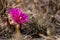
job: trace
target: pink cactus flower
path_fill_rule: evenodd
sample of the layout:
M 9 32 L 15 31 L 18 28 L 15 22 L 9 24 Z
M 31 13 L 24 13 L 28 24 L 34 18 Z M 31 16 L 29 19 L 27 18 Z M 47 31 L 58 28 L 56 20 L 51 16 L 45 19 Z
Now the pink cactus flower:
M 10 15 L 11 13 L 12 18 L 14 21 L 15 22 L 19 24 L 25 23 L 28 22 L 28 14 L 24 13 L 22 9 L 16 8 L 10 8 L 9 11 Z

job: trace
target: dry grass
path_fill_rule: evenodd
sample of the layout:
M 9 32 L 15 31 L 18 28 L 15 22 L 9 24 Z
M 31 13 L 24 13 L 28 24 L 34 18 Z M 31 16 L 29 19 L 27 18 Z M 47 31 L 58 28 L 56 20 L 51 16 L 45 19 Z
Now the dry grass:
M 42 39 L 41 38 L 44 38 L 42 40 L 60 40 L 60 36 L 58 37 L 58 36 L 60 33 L 59 31 L 60 29 L 58 29 L 60 25 L 60 0 L 9 0 L 9 1 L 8 0 L 0 0 L 0 28 L 1 28 L 1 31 L 0 33 L 2 36 L 0 37 L 3 38 L 3 37 L 6 37 L 9 38 L 8 40 L 11 39 L 11 40 L 35 40 L 35 39 L 32 39 L 35 38 L 36 35 L 40 36 L 40 38 L 36 40 Z M 25 13 L 27 13 L 29 15 L 29 22 L 27 24 L 22 25 L 22 27 L 20 29 L 19 32 L 15 34 L 15 30 L 14 27 L 15 27 L 15 25 L 12 20 L 11 17 L 9 16 L 8 11 L 9 8 L 11 8 L 11 7 L 18 7 L 23 9 Z M 6 36 L 3 36 L 3 34 L 1 34 L 1 33 L 5 33 L 4 35 L 6 34 Z M 11 38 L 10 37 L 7 37 L 7 35 L 10 35 L 11 34 Z M 25 37 L 22 37 L 23 35 L 26 35 Z M 13 38 L 13 37 L 16 37 L 16 38 Z M 7 24 L 7 23 L 9 23 Z M 22 33 L 20 34 L 20 33 Z M 28 36 L 28 35 L 30 35 Z M 17 37 L 17 36 L 19 36 Z M 11 21 L 10 20 L 11 20 Z M 26 29 L 26 30 L 25 29 Z M 21 31 L 22 30 L 22 31 Z M 7 32 L 6 31 L 7 31 Z M 21 31 L 21 32 L 20 32 Z M 24 32 L 23 32 L 24 31 Z M 5 33 L 6 32 L 6 33 Z M 23 39 L 24 38 L 24 39 Z

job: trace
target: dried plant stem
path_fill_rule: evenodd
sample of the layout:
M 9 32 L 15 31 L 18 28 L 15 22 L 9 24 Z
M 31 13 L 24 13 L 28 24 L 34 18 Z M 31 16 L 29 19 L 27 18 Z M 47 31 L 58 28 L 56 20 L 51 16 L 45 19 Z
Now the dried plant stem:
M 51 35 L 51 37 L 43 35 L 44 34 L 39 34 L 39 35 L 47 40 L 50 39 L 51 40 L 55 40 Z
M 15 40 L 24 40 L 19 30 L 19 25 L 16 25 L 15 30 L 16 28 L 15 35 Z
M 15 28 L 17 30 L 15 30 L 17 34 L 19 31 L 19 25 L 16 25 Z

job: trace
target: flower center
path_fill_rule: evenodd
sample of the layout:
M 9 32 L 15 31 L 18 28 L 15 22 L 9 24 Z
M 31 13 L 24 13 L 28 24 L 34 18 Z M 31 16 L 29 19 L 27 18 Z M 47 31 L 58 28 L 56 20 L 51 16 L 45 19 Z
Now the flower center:
M 23 17 L 18 17 L 18 20 L 21 20 L 22 18 Z
M 23 17 L 19 17 L 20 21 L 22 18 Z

